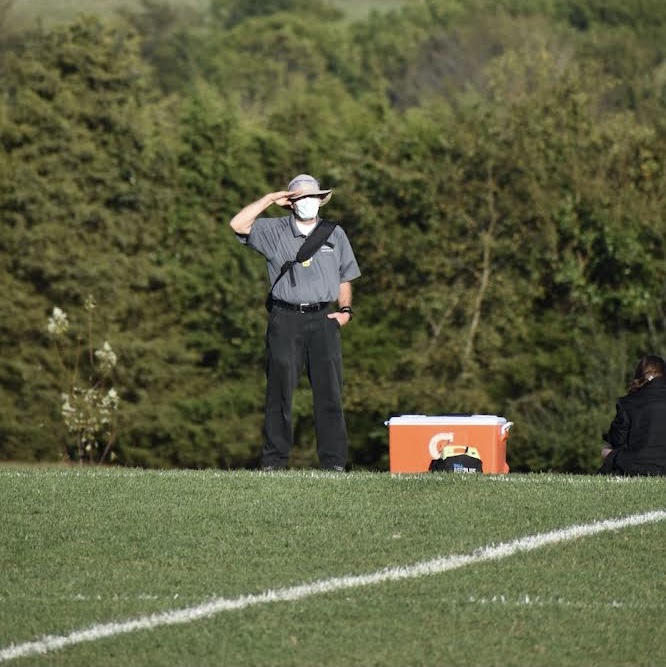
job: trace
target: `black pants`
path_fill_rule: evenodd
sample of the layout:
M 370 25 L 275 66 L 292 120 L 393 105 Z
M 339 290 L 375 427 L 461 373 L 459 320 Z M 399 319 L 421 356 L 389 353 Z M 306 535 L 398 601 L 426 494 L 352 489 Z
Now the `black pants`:
M 607 455 L 598 471 L 598 474 L 631 476 L 638 475 L 644 475 L 653 476 L 666 474 L 662 466 L 651 464 L 646 464 L 639 461 L 639 451 L 628 450 L 625 446 L 612 451 Z
M 344 467 L 347 461 L 348 439 L 342 404 L 342 363 L 340 326 L 336 320 L 327 317 L 328 310 L 310 313 L 293 312 L 274 306 L 270 312 L 266 340 L 266 371 L 265 442 L 262 458 L 262 466 L 283 468 L 287 466 L 293 442 L 292 399 L 304 367 L 312 387 L 317 451 L 321 468 L 329 469 Z
M 617 475 L 627 475 L 632 465 L 634 464 L 635 454 L 626 450 L 626 448 L 618 448 L 610 452 L 604 459 L 601 466 L 598 471 L 598 474 Z

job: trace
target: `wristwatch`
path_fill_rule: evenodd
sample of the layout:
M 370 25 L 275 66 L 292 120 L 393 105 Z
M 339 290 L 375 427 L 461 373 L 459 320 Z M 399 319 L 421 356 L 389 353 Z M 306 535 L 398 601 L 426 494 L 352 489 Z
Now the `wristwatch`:
M 350 322 L 353 316 L 353 310 L 351 306 L 345 306 L 340 308 L 338 312 L 342 313 L 346 313 L 350 316 L 349 317 Z

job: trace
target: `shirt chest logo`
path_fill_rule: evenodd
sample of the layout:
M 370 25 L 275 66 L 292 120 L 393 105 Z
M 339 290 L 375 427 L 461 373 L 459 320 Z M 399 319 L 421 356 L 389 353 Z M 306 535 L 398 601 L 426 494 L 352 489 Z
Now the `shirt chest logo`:
M 323 245 L 319 250 L 320 252 L 325 253 L 330 253 L 334 251 L 335 250 L 331 247 L 327 245 Z M 313 258 L 310 258 L 301 263 L 302 268 L 303 267 L 310 267 L 313 263 Z

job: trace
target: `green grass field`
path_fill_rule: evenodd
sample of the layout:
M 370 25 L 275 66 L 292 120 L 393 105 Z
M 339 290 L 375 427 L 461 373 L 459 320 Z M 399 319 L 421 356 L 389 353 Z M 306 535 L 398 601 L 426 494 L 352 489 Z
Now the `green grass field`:
M 89 13 L 108 16 L 120 8 L 127 7 L 135 7 L 139 4 L 130 0 L 13 0 L 9 14 L 9 24 L 13 27 L 25 26 L 38 20 L 47 26 L 51 24 L 73 20 L 80 13 Z M 346 13 L 350 20 L 363 19 L 371 10 L 384 11 L 397 8 L 405 4 L 417 0 L 331 0 L 332 4 L 337 6 Z M 171 5 L 190 7 L 194 9 L 205 9 L 209 4 L 208 0 L 167 0 Z
M 602 665 L 665 665 L 666 645 L 663 640 L 666 591 L 663 569 L 666 528 L 666 480 L 556 475 L 392 475 L 384 473 L 161 471 L 11 466 L 0 468 L 1 539 L 0 544 L 0 664 L 17 665 Z M 594 522 L 619 518 L 613 530 Z M 629 525 L 629 518 L 638 515 L 642 525 Z

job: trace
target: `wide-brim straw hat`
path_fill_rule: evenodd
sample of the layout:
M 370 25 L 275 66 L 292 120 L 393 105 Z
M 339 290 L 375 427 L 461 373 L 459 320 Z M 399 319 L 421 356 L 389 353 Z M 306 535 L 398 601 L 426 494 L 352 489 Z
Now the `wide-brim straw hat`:
M 319 182 L 313 176 L 306 174 L 299 174 L 290 181 L 287 190 L 292 191 L 300 190 L 302 191 L 298 198 L 309 196 L 317 196 L 321 199 L 320 206 L 321 207 L 327 204 L 331 198 L 333 189 L 321 189 Z

